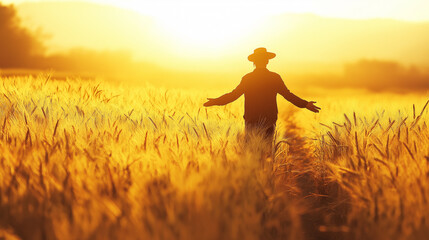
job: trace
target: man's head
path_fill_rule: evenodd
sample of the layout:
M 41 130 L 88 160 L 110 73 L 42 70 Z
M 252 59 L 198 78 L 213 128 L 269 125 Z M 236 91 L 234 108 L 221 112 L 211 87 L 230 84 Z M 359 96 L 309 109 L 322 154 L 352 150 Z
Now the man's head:
M 265 68 L 268 63 L 268 61 L 276 56 L 276 54 L 269 52 L 267 52 L 266 48 L 261 47 L 254 50 L 254 53 L 248 56 L 248 60 L 254 63 L 255 67 L 258 68 Z
M 266 68 L 266 67 L 269 62 L 269 60 L 267 59 L 258 59 L 254 61 L 253 62 L 254 66 L 257 68 Z

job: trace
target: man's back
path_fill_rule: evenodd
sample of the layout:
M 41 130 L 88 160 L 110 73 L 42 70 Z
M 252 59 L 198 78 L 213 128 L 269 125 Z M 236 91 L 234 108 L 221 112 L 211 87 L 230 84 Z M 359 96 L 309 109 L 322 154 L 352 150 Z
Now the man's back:
M 281 94 L 282 96 L 295 105 L 301 108 L 305 107 L 308 102 L 298 97 L 289 91 L 278 73 L 271 72 L 265 68 L 256 68 L 254 71 L 244 76 L 238 86 L 231 92 L 211 101 L 218 105 L 223 105 L 233 101 L 240 97 L 243 93 L 245 96 L 245 112 L 244 116 L 246 123 L 269 125 L 276 123 L 278 110 L 277 109 L 276 97 L 277 93 Z
M 246 121 L 255 123 L 262 122 L 267 124 L 276 123 L 278 110 L 277 107 L 276 96 L 280 89 L 281 85 L 284 85 L 279 75 L 268 70 L 265 68 L 263 69 L 256 69 L 252 72 L 244 76 L 242 80 L 243 89 L 245 97 L 245 112 L 244 117 Z

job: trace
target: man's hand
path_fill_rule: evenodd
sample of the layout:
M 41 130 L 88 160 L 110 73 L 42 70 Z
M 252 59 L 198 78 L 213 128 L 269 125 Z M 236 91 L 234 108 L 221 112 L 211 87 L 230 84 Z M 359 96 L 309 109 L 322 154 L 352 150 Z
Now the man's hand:
M 208 107 L 216 105 L 215 100 L 217 99 L 211 98 L 207 98 L 208 101 L 207 102 L 203 104 L 203 106 Z
M 314 103 L 317 103 L 313 101 L 311 101 L 307 103 L 306 108 L 311 111 L 316 113 L 320 112 L 318 111 L 322 109 L 321 108 L 314 105 Z

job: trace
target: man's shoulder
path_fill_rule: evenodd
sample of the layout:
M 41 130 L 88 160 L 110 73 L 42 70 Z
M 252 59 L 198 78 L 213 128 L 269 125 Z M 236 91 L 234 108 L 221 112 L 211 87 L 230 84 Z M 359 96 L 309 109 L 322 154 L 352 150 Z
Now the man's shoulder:
M 254 74 L 254 72 L 250 72 L 246 74 L 242 77 L 242 79 L 246 79 L 252 77 Z
M 269 71 L 268 71 L 270 75 L 271 75 L 276 78 L 280 78 L 281 80 L 281 76 L 277 73 Z
M 281 76 L 278 74 L 274 72 L 268 71 L 270 70 L 266 70 L 262 72 L 258 72 L 254 71 L 250 72 L 243 76 L 243 79 L 250 78 L 257 76 L 260 76 L 261 74 L 275 78 L 280 78 L 281 80 Z

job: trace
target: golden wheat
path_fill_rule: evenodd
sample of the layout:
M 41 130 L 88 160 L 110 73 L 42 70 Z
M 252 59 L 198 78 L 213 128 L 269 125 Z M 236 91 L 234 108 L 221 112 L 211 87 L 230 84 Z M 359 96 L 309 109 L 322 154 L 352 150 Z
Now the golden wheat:
M 311 237 L 333 236 L 347 239 L 423 239 L 429 231 L 427 218 L 429 193 L 428 189 L 429 133 L 427 126 L 427 107 L 416 113 L 413 103 L 422 104 L 422 97 L 378 96 L 368 98 L 364 95 L 338 102 L 335 98 L 321 97 L 319 102 L 324 110 L 318 115 L 294 109 L 286 104 L 280 104 L 280 120 L 273 152 L 269 153 L 258 137 L 243 141 L 242 101 L 223 107 L 201 108 L 205 97 L 217 93 L 147 87 L 127 87 L 70 79 L 59 81 L 48 77 L 30 78 L 1 78 L 0 125 L 0 236 L 25 239 L 305 239 Z M 384 110 L 393 101 L 398 105 Z
M 241 133 L 242 120 L 236 113 L 242 111 L 237 104 L 217 109 L 201 109 L 203 96 L 187 91 L 157 89 L 150 87 L 137 89 L 116 87 L 70 79 L 65 81 L 45 80 L 41 78 L 3 78 L 1 92 L 4 98 L 0 99 L 2 126 L 0 137 L 1 164 L 0 185 L 1 202 L 0 206 L 2 231 L 11 232 L 23 239 L 219 239 L 300 238 L 301 234 L 298 229 L 299 213 L 296 202 L 285 193 L 278 193 L 272 183 L 273 174 L 269 167 L 260 168 L 260 163 L 267 162 L 260 146 L 244 146 Z M 279 159 L 266 165 L 280 164 L 285 159 Z

